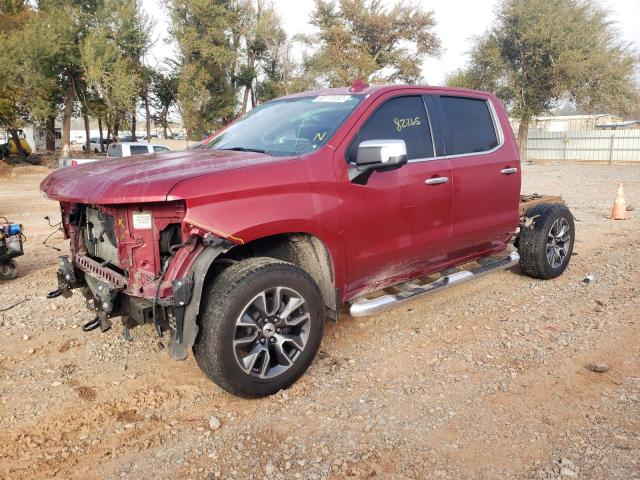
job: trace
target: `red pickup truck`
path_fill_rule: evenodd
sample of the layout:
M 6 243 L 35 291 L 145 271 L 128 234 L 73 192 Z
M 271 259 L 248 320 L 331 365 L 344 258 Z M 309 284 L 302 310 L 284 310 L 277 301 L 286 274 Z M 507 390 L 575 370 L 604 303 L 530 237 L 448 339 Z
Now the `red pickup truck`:
M 60 201 L 64 232 L 70 240 L 71 255 L 59 257 L 58 288 L 49 295 L 68 295 L 79 287 L 97 316 L 83 328 L 108 330 L 114 317 L 122 317 L 125 338 L 132 326 L 152 323 L 160 336 L 168 332 L 168 350 L 175 359 L 185 359 L 191 348 L 202 371 L 222 388 L 242 396 L 264 396 L 291 385 L 304 373 L 319 349 L 326 317 L 336 319 L 345 304 L 353 316 L 369 315 L 519 262 L 523 273 L 546 280 L 562 274 L 572 253 L 574 237 L 573 217 L 559 197 L 522 197 L 518 150 L 505 111 L 495 95 L 476 91 L 418 86 L 371 87 L 358 83 L 351 87 L 305 92 L 264 103 L 216 134 L 203 149 L 106 161 L 52 172 L 40 185 L 46 197 Z

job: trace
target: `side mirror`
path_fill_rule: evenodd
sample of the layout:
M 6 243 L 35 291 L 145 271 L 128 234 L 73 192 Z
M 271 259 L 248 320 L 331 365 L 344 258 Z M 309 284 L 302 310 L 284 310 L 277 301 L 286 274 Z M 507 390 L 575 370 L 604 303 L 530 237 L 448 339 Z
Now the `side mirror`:
M 406 145 L 405 141 L 400 139 L 388 139 L 386 140 L 369 140 L 361 142 L 358 146 L 355 165 L 353 163 L 349 170 L 349 178 L 353 183 L 366 184 L 369 177 L 373 171 L 386 171 L 399 168 L 408 162 Z
M 394 140 L 369 140 L 361 142 L 358 147 L 356 165 L 360 167 L 377 165 L 377 167 L 383 167 L 395 165 L 403 165 L 407 160 L 407 152 L 406 145 L 404 140 L 392 139 Z

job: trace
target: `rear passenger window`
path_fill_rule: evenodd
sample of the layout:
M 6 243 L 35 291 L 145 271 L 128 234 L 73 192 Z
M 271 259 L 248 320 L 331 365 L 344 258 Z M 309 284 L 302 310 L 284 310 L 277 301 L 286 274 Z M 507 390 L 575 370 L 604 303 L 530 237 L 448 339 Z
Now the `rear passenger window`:
M 461 97 L 441 96 L 440 100 L 447 128 L 446 135 L 446 154 L 451 155 L 484 152 L 492 149 L 498 145 L 498 141 L 493 120 L 486 100 Z
M 355 162 L 358 146 L 362 142 L 368 140 L 389 140 L 401 139 L 405 141 L 409 160 L 414 159 L 433 157 L 433 148 L 429 124 L 422 96 L 405 96 L 389 100 L 374 112 L 361 129 L 356 139 L 350 146 L 348 157 L 350 162 Z
M 132 156 L 135 155 L 144 154 L 148 153 L 148 146 L 132 145 L 130 147 L 130 152 Z

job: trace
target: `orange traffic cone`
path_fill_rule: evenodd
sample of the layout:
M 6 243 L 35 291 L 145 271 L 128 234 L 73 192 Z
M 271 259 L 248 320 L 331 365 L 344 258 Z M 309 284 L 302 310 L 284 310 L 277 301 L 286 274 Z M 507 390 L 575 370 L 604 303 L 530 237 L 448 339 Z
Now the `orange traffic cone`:
M 627 219 L 626 207 L 625 200 L 624 196 L 623 183 L 620 183 L 618 187 L 616 198 L 612 209 L 611 218 L 615 220 L 623 220 Z

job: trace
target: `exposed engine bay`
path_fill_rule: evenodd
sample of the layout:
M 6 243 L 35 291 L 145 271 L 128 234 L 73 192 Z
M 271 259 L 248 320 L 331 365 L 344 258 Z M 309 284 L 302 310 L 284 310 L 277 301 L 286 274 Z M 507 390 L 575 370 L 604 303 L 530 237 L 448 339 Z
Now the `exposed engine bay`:
M 76 204 L 62 204 L 63 228 L 71 243 L 71 256 L 60 256 L 58 276 L 59 289 L 49 294 L 70 296 L 72 289 L 80 289 L 86 299 L 88 308 L 96 312 L 95 318 L 83 326 L 86 331 L 98 328 L 105 331 L 112 327 L 112 317 L 122 317 L 125 338 L 129 339 L 129 329 L 144 323 L 154 323 L 159 336 L 167 330 L 171 333 L 170 350 L 173 344 L 176 358 L 186 356 L 185 349 L 177 347 L 184 339 L 184 317 L 192 296 L 194 265 L 201 253 L 218 240 L 209 235 L 206 241 L 202 235 L 182 223 L 184 208 L 180 202 L 148 205 L 117 207 Z M 224 247 L 220 246 L 207 262 L 207 267 Z M 190 332 L 190 343 L 195 337 L 195 332 Z M 198 304 L 193 308 L 197 316 Z

